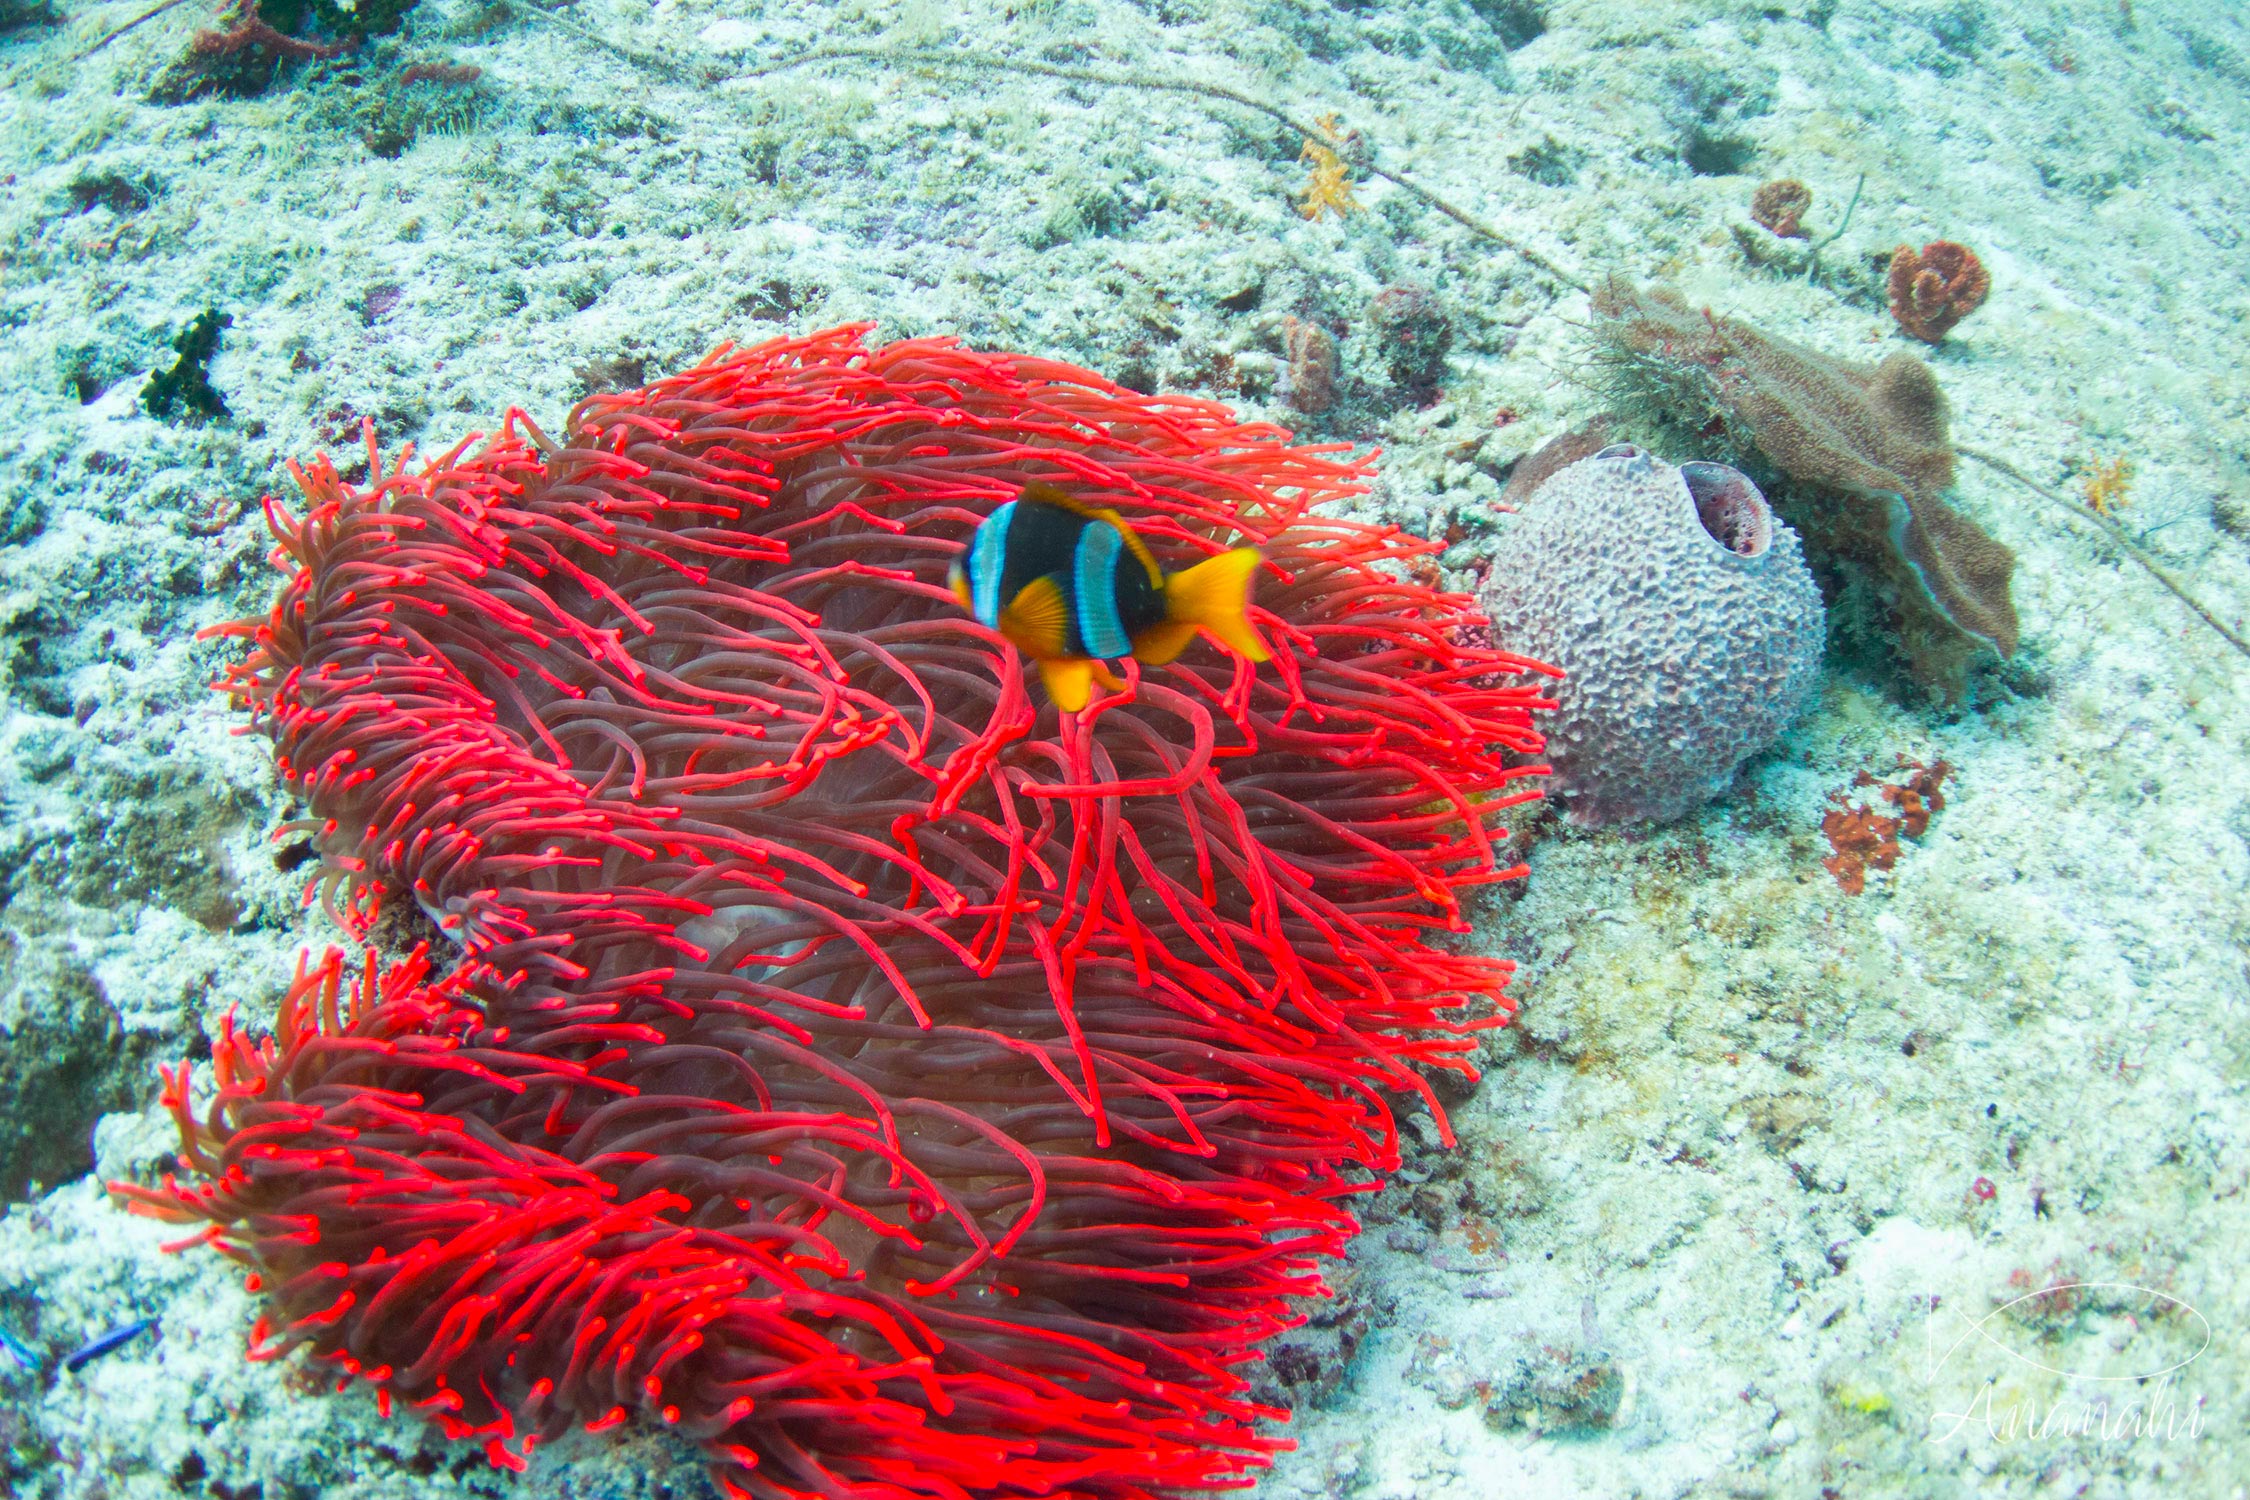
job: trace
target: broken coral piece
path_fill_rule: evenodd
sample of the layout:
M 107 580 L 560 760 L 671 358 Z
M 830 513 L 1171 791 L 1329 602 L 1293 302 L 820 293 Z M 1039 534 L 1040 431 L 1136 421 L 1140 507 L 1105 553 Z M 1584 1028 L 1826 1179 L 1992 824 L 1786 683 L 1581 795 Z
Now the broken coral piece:
M 2087 507 L 2100 515 L 2109 516 L 2127 505 L 2134 475 L 2134 465 L 2129 457 L 2121 455 L 2108 460 L 2092 460 L 2083 471 L 2081 491 Z
M 1840 566 L 1873 589 L 1911 676 L 1958 698 L 1969 662 L 1985 647 L 2009 656 L 2017 646 L 2018 622 L 2010 592 L 2014 554 L 1940 498 L 1955 476 L 1945 400 L 1928 365 L 1901 351 L 1872 367 L 1839 360 L 1726 317 L 1692 309 L 1676 290 L 1658 285 L 1642 292 L 1614 277 L 1593 301 L 1615 400 L 1643 406 L 1695 433 L 1717 428 L 1767 462 L 1790 483 L 1768 488 L 1778 509 L 1804 535 L 1816 566 Z
M 1807 237 L 1800 220 L 1813 203 L 1813 194 L 1804 184 L 1794 179 L 1779 179 L 1763 183 L 1753 194 L 1750 213 L 1754 221 L 1778 237 L 1800 239 Z
M 1878 813 L 1864 803 L 1832 808 L 1823 815 L 1822 830 L 1833 851 L 1821 861 L 1847 895 L 1863 894 L 1867 869 L 1888 870 L 1894 865 L 1900 851 L 1897 839 L 1899 819 Z
M 1356 197 L 1351 165 L 1344 156 L 1358 142 L 1357 132 L 1344 132 L 1336 115 L 1328 114 L 1315 121 L 1321 139 L 1305 139 L 1300 159 L 1309 166 L 1310 176 L 1300 193 L 1298 208 L 1304 218 L 1317 221 L 1331 211 L 1339 220 L 1364 207 Z
M 1888 273 L 1889 308 L 1903 332 L 1933 345 L 1941 342 L 1953 326 L 1983 303 L 1990 289 L 1990 276 L 1972 250 L 1955 242 L 1935 241 L 1925 245 L 1919 253 L 1902 244 L 1894 253 Z
M 1292 407 L 1308 415 L 1317 415 L 1332 406 L 1337 393 L 1338 355 L 1335 338 L 1316 323 L 1287 315 L 1283 321 L 1284 366 L 1281 395 Z
M 230 415 L 223 397 L 210 381 L 208 365 L 218 350 L 223 330 L 232 325 L 233 316 L 208 307 L 172 339 L 171 347 L 178 357 L 170 369 L 153 372 L 141 391 L 141 402 L 150 415 L 168 420 L 181 405 L 206 417 L 215 418 Z
M 1932 816 L 1946 805 L 1941 786 L 1953 768 L 1943 758 L 1927 765 L 1900 756 L 1899 769 L 1907 774 L 1898 783 L 1882 781 L 1863 769 L 1854 776 L 1853 788 L 1875 787 L 1880 798 L 1897 809 L 1896 815 L 1883 814 L 1866 802 L 1848 802 L 1848 791 L 1831 792 L 1829 800 L 1836 805 L 1823 815 L 1822 830 L 1833 851 L 1821 861 L 1847 895 L 1863 894 L 1868 869 L 1889 871 L 1901 855 L 1900 836 L 1919 840 L 1926 832 Z

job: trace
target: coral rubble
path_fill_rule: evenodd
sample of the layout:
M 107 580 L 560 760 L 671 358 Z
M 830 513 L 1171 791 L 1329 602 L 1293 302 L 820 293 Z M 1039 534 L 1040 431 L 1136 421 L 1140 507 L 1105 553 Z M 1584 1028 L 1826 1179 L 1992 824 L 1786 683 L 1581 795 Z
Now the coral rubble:
M 1284 354 L 1280 394 L 1292 407 L 1310 416 L 1326 411 L 1337 399 L 1338 353 L 1335 338 L 1316 322 L 1291 316 L 1284 317 L 1282 335 Z
M 1805 238 L 1801 220 L 1813 203 L 1813 194 L 1803 183 L 1793 179 L 1777 179 L 1762 184 L 1753 195 L 1750 213 L 1755 222 L 1780 238 Z
M 171 346 L 177 357 L 170 369 L 153 373 L 141 391 L 141 403 L 151 415 L 168 419 L 181 405 L 208 418 L 229 415 L 225 401 L 209 380 L 208 366 L 218 349 L 223 330 L 232 325 L 233 317 L 208 307 L 173 339 Z
M 1370 301 L 1366 315 L 1367 327 L 1376 340 L 1392 381 L 1412 399 L 1425 400 L 1435 395 L 1446 377 L 1448 353 L 1454 340 L 1454 321 L 1432 288 L 1417 282 L 1388 286 Z
M 1903 778 L 1896 782 L 1882 781 L 1862 769 L 1853 780 L 1854 788 L 1874 788 L 1879 798 L 1896 809 L 1895 815 L 1882 813 L 1866 801 L 1852 802 L 1847 791 L 1832 792 L 1820 826 L 1832 852 L 1820 861 L 1847 895 L 1863 894 L 1868 870 L 1889 871 L 1901 854 L 1900 836 L 1918 840 L 1926 833 L 1932 816 L 1947 805 L 1941 786 L 1954 767 L 1942 758 L 1928 765 L 1901 757 L 1899 767 Z

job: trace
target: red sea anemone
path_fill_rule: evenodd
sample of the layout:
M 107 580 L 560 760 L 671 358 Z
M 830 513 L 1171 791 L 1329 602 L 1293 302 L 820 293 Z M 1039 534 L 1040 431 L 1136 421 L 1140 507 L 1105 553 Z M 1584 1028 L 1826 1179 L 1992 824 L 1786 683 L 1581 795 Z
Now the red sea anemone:
M 1148 1496 L 1237 1482 L 1276 1448 L 1241 1373 L 1355 1227 L 1341 1204 L 1398 1160 L 1387 1090 L 1421 1091 L 1425 1068 L 1466 1072 L 1476 1030 L 1504 1020 L 1506 964 L 1430 945 L 1461 927 L 1460 888 L 1497 878 L 1492 821 L 1536 770 L 1525 662 L 1463 641 L 1470 605 L 1397 576 L 1428 544 L 1315 509 L 1358 490 L 1365 467 L 1187 397 L 1140 397 L 1069 366 L 920 339 L 871 350 L 848 328 L 718 354 L 648 389 L 587 399 L 553 442 L 517 411 L 476 451 L 369 467 L 355 486 L 323 460 L 298 472 L 304 516 L 267 505 L 288 584 L 225 687 L 273 742 L 331 909 L 365 939 L 420 926 L 430 941 L 399 963 L 309 964 L 265 1040 L 222 1030 L 210 1096 L 182 1068 L 167 1077 L 190 1177 L 118 1192 L 247 1264 L 270 1303 L 253 1354 L 307 1353 L 518 1468 L 533 1443 L 642 1417 L 698 1438 L 730 1496 Z M 1267 550 L 1254 616 L 1276 658 L 1256 668 L 1206 645 L 1063 718 L 1030 691 L 1016 652 L 952 603 L 943 574 L 978 519 L 1034 479 L 1119 508 L 1175 564 L 1249 540 Z

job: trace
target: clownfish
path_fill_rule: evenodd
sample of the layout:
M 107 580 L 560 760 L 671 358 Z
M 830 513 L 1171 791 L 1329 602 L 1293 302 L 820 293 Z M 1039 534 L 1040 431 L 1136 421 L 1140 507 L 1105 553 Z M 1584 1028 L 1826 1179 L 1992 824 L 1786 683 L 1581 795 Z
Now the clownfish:
M 1084 708 L 1096 679 L 1113 690 L 1124 685 L 1104 663 L 1129 655 L 1151 666 L 1173 661 L 1202 630 L 1250 662 L 1266 662 L 1271 654 L 1246 617 L 1250 584 L 1261 555 L 1255 548 L 1236 548 L 1176 573 L 1166 573 L 1146 544 L 1116 511 L 1084 505 L 1053 486 L 1033 482 L 982 521 L 949 571 L 949 585 L 960 602 L 980 623 L 1003 634 L 1039 665 L 1048 696 L 1066 713 Z

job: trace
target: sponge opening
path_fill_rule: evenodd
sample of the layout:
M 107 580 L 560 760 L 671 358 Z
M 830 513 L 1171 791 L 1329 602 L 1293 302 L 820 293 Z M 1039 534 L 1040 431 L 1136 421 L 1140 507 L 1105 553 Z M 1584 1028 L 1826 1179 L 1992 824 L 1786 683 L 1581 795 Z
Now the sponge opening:
M 1771 543 L 1774 523 L 1771 509 L 1760 491 L 1746 476 L 1728 466 L 1707 462 L 1689 462 L 1679 468 L 1703 528 L 1715 542 L 1738 556 L 1753 559 L 1764 555 Z

